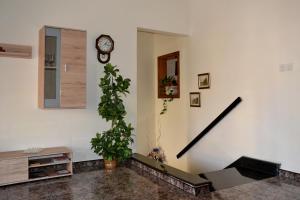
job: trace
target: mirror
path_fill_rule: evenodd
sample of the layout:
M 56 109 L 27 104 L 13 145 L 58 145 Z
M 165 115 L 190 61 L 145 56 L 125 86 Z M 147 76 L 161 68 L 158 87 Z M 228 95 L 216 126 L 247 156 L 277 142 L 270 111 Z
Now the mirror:
M 158 57 L 158 98 L 180 98 L 180 59 L 179 55 L 180 55 L 179 51 L 176 52 L 164 55 Z

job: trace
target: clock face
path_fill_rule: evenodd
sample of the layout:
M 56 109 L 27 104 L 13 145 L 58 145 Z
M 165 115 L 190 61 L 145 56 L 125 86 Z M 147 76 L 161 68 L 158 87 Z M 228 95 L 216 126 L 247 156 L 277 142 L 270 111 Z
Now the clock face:
M 112 52 L 114 47 L 114 43 L 111 37 L 107 35 L 101 35 L 97 40 L 96 47 L 101 53 L 105 54 L 110 53 Z

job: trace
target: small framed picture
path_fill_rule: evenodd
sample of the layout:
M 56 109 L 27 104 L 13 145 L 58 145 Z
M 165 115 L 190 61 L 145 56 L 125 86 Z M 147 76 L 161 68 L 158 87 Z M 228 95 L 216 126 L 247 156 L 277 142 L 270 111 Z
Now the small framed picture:
M 190 107 L 200 107 L 201 105 L 200 92 L 191 92 L 190 95 Z
M 204 73 L 202 74 L 198 74 L 198 88 L 201 89 L 206 89 L 210 88 L 210 74 L 208 73 Z

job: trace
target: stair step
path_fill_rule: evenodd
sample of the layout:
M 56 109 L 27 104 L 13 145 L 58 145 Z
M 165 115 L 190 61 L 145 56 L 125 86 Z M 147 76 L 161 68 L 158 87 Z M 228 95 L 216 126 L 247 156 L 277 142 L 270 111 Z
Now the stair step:
M 238 169 L 234 167 L 233 168 L 229 168 L 217 171 L 210 172 L 202 174 L 200 174 L 201 177 L 206 179 L 212 182 L 212 186 L 211 191 L 214 191 L 232 187 L 239 185 L 240 185 L 253 182 L 261 179 L 270 177 L 270 176 L 246 169 Z

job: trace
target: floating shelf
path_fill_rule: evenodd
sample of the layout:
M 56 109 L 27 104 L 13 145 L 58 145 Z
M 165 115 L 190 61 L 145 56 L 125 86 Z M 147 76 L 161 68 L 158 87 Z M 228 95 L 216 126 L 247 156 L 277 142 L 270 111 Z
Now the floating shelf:
M 45 70 L 56 70 L 56 67 L 45 67 Z
M 0 43 L 0 57 L 7 57 L 20 58 L 31 59 L 32 57 L 32 47 L 30 46 L 22 45 L 8 44 L 4 43 Z

